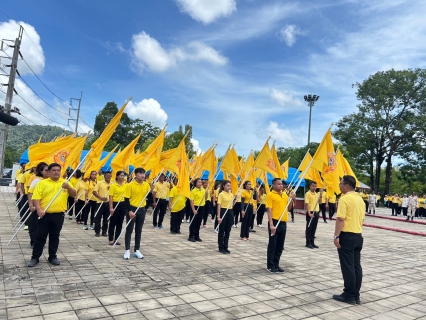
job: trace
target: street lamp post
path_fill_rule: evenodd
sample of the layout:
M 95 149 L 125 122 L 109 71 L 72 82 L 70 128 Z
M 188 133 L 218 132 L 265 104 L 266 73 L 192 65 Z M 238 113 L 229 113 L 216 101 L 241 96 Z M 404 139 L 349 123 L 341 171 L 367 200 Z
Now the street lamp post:
M 305 101 L 308 102 L 309 108 L 310 106 L 309 120 L 308 137 L 308 145 L 310 142 L 310 137 L 311 125 L 311 121 L 312 107 L 313 107 L 315 102 L 318 101 L 319 97 L 320 96 L 314 95 L 308 94 L 310 95 L 305 95 L 304 98 Z

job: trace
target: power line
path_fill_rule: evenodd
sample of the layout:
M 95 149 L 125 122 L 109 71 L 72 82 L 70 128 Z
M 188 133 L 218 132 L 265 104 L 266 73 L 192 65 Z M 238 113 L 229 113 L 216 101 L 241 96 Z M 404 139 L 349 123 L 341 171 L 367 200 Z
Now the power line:
M 35 123 L 34 122 L 23 115 L 22 114 L 18 114 L 28 121 L 35 125 L 38 125 Z
M 40 112 L 31 105 L 19 94 L 17 94 L 25 103 L 38 113 L 42 116 L 51 121 L 54 123 L 58 124 L 62 126 L 67 126 L 64 124 L 60 124 L 62 123 L 56 122 L 56 121 L 49 118 Z

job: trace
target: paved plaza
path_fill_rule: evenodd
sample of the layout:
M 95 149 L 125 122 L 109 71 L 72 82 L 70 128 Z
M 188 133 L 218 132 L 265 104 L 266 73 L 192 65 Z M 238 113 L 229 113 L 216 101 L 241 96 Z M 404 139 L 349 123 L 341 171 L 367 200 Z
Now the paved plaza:
M 23 229 L 8 247 L 15 221 L 14 195 L 11 188 L 3 187 L 0 193 L 0 248 L 1 252 L 0 319 L 174 319 L 385 319 L 426 319 L 426 237 L 364 226 L 364 248 L 362 252 L 362 263 L 364 274 L 361 295 L 362 305 L 353 306 L 335 301 L 331 297 L 342 292 L 343 282 L 336 250 L 333 244 L 334 221 L 319 222 L 316 243 L 321 248 L 312 250 L 304 247 L 305 216 L 297 214 L 295 223 L 288 223 L 286 240 L 281 265 L 285 270 L 285 274 L 270 274 L 266 270 L 267 229 L 256 228 L 257 232 L 250 235 L 251 241 L 240 241 L 238 229 L 232 228 L 229 249 L 233 252 L 229 255 L 218 254 L 217 239 L 210 219 L 207 228 L 200 231 L 203 243 L 188 242 L 188 224 L 182 224 L 182 235 L 171 235 L 168 229 L 170 215 L 166 217 L 165 230 L 155 230 L 152 226 L 149 210 L 143 230 L 141 251 L 146 258 L 123 260 L 124 245 L 111 248 L 106 237 L 95 238 L 93 230 L 84 231 L 80 225 L 66 219 L 61 234 L 58 257 L 62 265 L 55 267 L 47 263 L 46 250 L 35 268 L 26 268 L 31 256 L 28 232 Z M 368 217 L 365 223 L 426 233 L 426 225 Z M 377 209 L 377 214 L 390 216 L 390 210 Z

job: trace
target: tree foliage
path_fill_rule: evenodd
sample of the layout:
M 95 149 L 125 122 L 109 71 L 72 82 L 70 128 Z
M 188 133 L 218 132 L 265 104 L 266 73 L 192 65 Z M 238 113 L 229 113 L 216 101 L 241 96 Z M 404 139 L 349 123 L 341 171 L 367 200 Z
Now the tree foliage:
M 356 96 L 360 102 L 357 112 L 344 116 L 337 124 L 338 129 L 334 132 L 334 136 L 339 139 L 349 154 L 355 161 L 355 167 L 363 173 L 369 175 L 371 188 L 378 190 L 382 189 L 384 193 L 389 193 L 393 170 L 393 161 L 400 159 L 407 161 L 420 154 L 424 154 L 425 148 L 424 144 L 425 132 L 424 128 L 426 105 L 426 71 L 421 69 L 396 71 L 392 70 L 378 72 L 362 82 L 352 85 L 357 89 Z M 385 165 L 385 172 L 384 189 L 381 188 L 382 165 Z

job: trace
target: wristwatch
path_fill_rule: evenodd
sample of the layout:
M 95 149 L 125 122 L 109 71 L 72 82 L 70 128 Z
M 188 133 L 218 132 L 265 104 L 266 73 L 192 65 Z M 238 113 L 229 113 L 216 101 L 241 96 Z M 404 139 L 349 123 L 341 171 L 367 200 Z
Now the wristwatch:
M 339 239 L 339 236 L 334 236 L 334 240 Z

